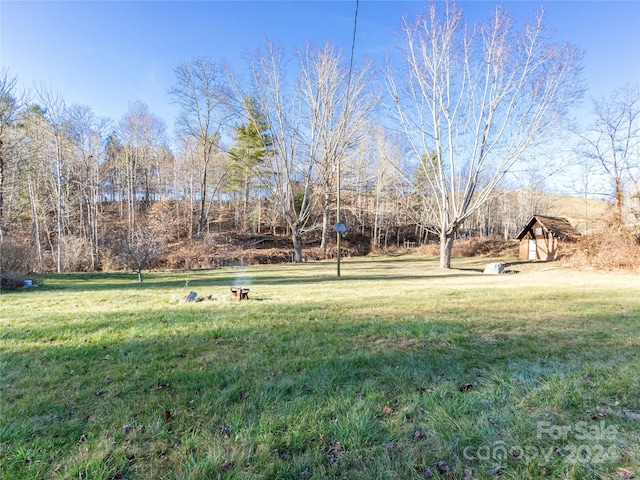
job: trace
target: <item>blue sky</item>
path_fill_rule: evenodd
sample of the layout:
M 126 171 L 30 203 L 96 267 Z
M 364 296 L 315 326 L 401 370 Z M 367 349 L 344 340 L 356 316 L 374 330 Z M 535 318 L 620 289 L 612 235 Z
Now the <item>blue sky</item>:
M 18 77 L 22 86 L 44 85 L 53 92 L 61 94 L 67 102 L 88 105 L 99 115 L 119 120 L 133 101 L 142 100 L 172 128 L 175 110 L 166 93 L 174 81 L 173 71 L 178 63 L 206 54 L 216 60 L 224 58 L 241 68 L 243 52 L 262 46 L 266 37 L 276 40 L 291 49 L 303 47 L 306 41 L 322 42 L 328 40 L 340 46 L 346 54 L 350 49 L 356 1 L 137 1 L 24 1 L 0 0 L 0 64 Z M 624 82 L 640 83 L 640 0 L 612 1 L 556 1 L 546 2 L 505 0 L 505 4 L 517 18 L 532 17 L 541 4 L 545 5 L 548 21 L 559 40 L 567 40 L 586 50 L 584 75 L 590 96 L 606 95 Z M 385 52 L 394 50 L 400 40 L 396 33 L 402 14 L 412 14 L 425 6 L 425 2 L 409 1 L 360 0 L 355 54 L 357 59 L 368 55 L 381 67 Z M 469 19 L 487 18 L 495 2 L 487 1 L 460 2 Z

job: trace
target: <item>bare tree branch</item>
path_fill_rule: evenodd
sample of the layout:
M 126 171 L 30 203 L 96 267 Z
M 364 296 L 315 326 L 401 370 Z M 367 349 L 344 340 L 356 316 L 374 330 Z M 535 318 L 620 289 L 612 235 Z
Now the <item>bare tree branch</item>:
M 551 44 L 541 14 L 521 31 L 517 31 L 511 18 L 500 4 L 489 21 L 469 27 L 465 24 L 462 11 L 452 2 L 432 2 L 427 10 L 412 21 L 404 19 L 402 26 L 405 43 L 403 77 L 388 65 L 388 87 L 397 118 L 411 147 L 415 162 L 422 171 L 421 181 L 427 183 L 430 198 L 424 203 L 434 205 L 433 220 L 441 239 L 441 268 L 448 268 L 455 233 L 463 222 L 486 203 L 513 165 L 551 129 L 566 112 L 567 108 L 581 97 L 582 89 L 579 80 L 581 54 L 573 46 Z M 406 181 L 416 182 L 407 176 Z

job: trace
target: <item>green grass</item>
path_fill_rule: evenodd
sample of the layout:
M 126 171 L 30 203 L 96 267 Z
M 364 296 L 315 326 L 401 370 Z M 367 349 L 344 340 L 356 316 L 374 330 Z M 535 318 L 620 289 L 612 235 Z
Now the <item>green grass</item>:
M 633 275 L 569 271 L 555 264 L 515 264 L 516 275 L 482 276 L 483 260 L 455 259 L 452 271 L 439 271 L 436 260 L 405 256 L 346 260 L 339 279 L 332 263 L 318 263 L 176 273 L 150 271 L 141 285 L 131 273 L 48 275 L 40 287 L 0 295 L 0 478 L 173 479 L 352 478 L 377 479 L 446 478 L 450 468 L 453 478 L 494 478 L 498 466 L 501 478 L 608 479 L 640 475 L 640 279 Z M 240 279 L 251 288 L 248 302 L 229 301 L 229 287 Z M 214 300 L 194 303 L 181 302 L 191 289 Z

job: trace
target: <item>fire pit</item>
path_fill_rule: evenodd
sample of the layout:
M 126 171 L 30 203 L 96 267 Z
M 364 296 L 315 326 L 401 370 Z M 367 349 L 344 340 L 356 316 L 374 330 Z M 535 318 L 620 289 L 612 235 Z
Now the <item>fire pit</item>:
M 241 287 L 232 287 L 230 288 L 231 292 L 231 299 L 239 301 L 244 300 L 248 300 L 248 298 L 249 288 Z

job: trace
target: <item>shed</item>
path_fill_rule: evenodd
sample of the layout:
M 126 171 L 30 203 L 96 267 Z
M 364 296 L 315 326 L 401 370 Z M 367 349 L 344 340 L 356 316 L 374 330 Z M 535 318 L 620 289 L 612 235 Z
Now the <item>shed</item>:
M 524 228 L 520 231 L 516 237 L 520 241 L 519 252 L 519 258 L 524 259 L 533 260 L 537 259 L 544 260 L 555 260 L 558 256 L 559 248 L 562 243 L 575 241 L 580 237 L 580 233 L 576 231 L 566 218 L 553 217 L 538 215 L 534 215 Z

